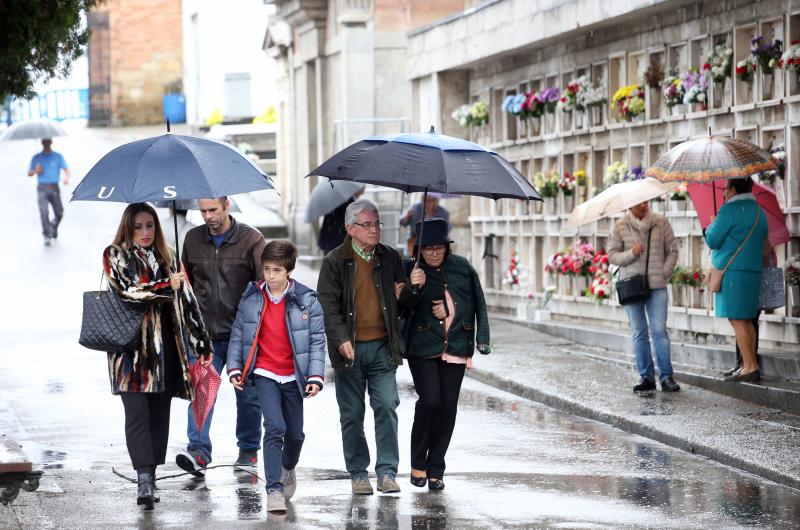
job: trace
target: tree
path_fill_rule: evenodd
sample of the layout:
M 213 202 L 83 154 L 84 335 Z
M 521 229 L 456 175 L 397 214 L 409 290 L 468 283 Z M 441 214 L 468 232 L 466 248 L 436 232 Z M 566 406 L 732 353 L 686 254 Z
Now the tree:
M 57 75 L 64 77 L 69 73 L 73 61 L 83 54 L 90 35 L 83 22 L 88 11 L 102 0 L 0 0 L 0 104 L 10 96 L 29 98 L 35 94 L 33 87 L 36 82 L 50 79 Z

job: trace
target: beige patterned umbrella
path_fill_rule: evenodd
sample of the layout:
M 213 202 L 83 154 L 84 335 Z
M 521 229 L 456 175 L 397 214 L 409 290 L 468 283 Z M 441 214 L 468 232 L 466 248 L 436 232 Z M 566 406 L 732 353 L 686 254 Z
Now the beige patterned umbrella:
M 777 169 L 778 162 L 766 151 L 751 143 L 733 138 L 709 135 L 708 137 L 684 142 L 673 148 L 659 158 L 644 174 L 649 177 L 654 177 L 663 182 L 671 181 L 686 182 L 706 182 L 721 179 L 745 178 L 760 172 Z

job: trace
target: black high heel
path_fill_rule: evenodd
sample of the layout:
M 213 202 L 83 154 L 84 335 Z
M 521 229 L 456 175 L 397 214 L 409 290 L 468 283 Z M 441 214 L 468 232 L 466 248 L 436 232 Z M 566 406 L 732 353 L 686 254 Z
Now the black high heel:
M 428 480 L 428 486 L 429 490 L 439 491 L 444 489 L 445 487 L 444 481 L 440 479 L 430 478 Z
M 144 505 L 145 510 L 153 510 L 156 495 L 155 493 L 154 478 L 152 474 L 147 472 L 140 472 L 138 475 L 138 484 L 137 505 Z
M 425 486 L 427 481 L 427 477 L 416 477 L 412 475 L 411 474 L 410 481 L 413 486 L 419 487 L 423 487 Z

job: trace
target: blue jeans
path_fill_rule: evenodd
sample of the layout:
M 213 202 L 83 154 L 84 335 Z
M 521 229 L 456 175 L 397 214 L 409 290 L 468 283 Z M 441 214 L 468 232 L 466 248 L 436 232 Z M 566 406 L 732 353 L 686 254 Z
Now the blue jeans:
M 303 399 L 296 381 L 281 384 L 271 379 L 255 375 L 255 387 L 263 416 L 264 433 L 263 446 L 263 459 L 267 490 L 274 489 L 283 492 L 283 485 L 281 481 L 282 468 L 294 469 L 298 462 L 304 440 L 303 425 Z
M 660 380 L 673 374 L 670 355 L 670 343 L 666 326 L 668 310 L 668 296 L 666 288 L 652 290 L 646 301 L 626 305 L 625 309 L 629 319 L 637 368 L 641 377 L 655 382 L 654 368 L 650 345 L 650 334 L 652 338 Z
M 261 411 L 254 385 L 250 381 L 250 384 L 246 384 L 243 391 L 234 390 L 236 396 L 237 410 L 236 432 L 237 444 L 240 450 L 254 452 L 258 451 L 261 441 Z M 204 424 L 202 431 L 198 431 L 190 403 L 188 410 L 188 417 L 187 434 L 189 439 L 188 450 L 193 451 L 198 449 L 203 452 L 208 462 L 212 461 L 212 445 L 209 433 L 214 411 L 213 406 Z M 227 356 L 228 340 L 213 340 L 212 345 L 215 353 L 212 363 L 217 372 L 222 374 Z

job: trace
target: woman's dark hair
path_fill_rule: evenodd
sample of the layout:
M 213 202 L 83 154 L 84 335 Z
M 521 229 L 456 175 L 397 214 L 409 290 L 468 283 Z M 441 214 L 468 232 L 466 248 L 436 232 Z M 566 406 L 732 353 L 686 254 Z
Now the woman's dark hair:
M 134 226 L 135 216 L 140 213 L 146 213 L 152 216 L 155 228 L 155 238 L 152 246 L 155 252 L 157 259 L 161 265 L 168 269 L 171 267 L 173 254 L 171 249 L 165 239 L 156 211 L 148 203 L 132 203 L 126 207 L 123 213 L 121 221 L 114 239 L 113 244 L 125 250 L 129 250 L 133 245 Z
M 298 253 L 296 246 L 291 241 L 285 240 L 273 240 L 266 245 L 261 255 L 261 264 L 271 263 L 279 265 L 283 267 L 289 272 L 294 270 Z
M 749 177 L 745 178 L 729 180 L 726 187 L 732 189 L 738 194 L 751 193 L 754 184 L 753 180 Z
M 418 245 L 414 245 L 412 251 L 412 255 L 415 260 L 418 255 L 421 264 L 428 265 L 424 258 L 424 254 L 420 252 L 420 249 Z M 443 261 L 447 260 L 451 253 L 451 243 L 445 243 L 444 245 L 446 248 Z M 437 246 L 435 245 L 428 245 L 431 246 Z

